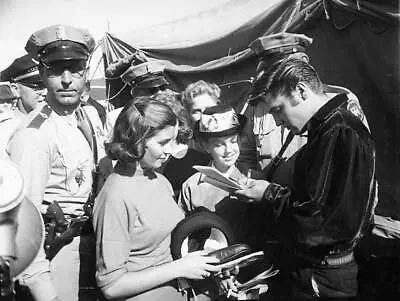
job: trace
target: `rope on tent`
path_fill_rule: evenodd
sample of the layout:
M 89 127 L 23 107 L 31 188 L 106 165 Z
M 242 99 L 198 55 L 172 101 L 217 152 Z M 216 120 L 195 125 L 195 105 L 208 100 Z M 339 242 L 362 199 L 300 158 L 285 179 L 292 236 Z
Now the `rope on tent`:
M 92 72 L 92 76 L 90 80 L 92 80 L 93 79 L 95 74 L 96 74 L 96 70 L 97 71 L 99 67 L 101 62 L 103 61 L 103 57 L 101 57 L 93 73 Z
M 291 24 L 295 16 L 299 11 L 301 6 L 302 0 L 297 0 L 295 4 L 295 8 L 292 11 L 289 17 L 287 22 L 286 23 L 282 32 L 286 32 L 288 28 Z
M 111 97 L 109 97 L 105 99 L 101 100 L 96 100 L 98 101 L 102 101 L 107 102 L 108 100 L 108 102 L 113 99 L 117 97 L 126 87 L 129 84 L 125 83 L 123 87 L 115 94 Z
M 100 42 L 96 43 L 96 45 L 94 49 L 90 55 L 88 60 L 88 64 L 90 67 L 91 61 L 92 59 L 94 54 L 99 47 L 100 46 Z M 102 56 L 98 63 L 92 75 L 92 78 L 90 79 L 93 79 L 94 75 L 98 69 L 99 66 L 103 59 L 103 58 Z
M 126 82 L 123 87 L 115 94 L 112 97 L 108 97 L 104 99 L 97 100 L 95 101 L 107 102 L 111 102 L 109 101 L 115 98 L 122 93 L 122 91 L 126 88 L 127 84 Z M 88 61 L 90 66 L 90 63 L 96 50 L 100 47 L 101 43 L 99 41 L 91 54 Z M 103 56 L 102 56 L 97 64 L 97 65 L 93 73 L 92 74 L 92 78 L 89 80 L 92 80 L 101 63 L 104 59 Z M 121 77 L 109 77 L 105 76 L 105 80 L 111 80 L 118 79 Z

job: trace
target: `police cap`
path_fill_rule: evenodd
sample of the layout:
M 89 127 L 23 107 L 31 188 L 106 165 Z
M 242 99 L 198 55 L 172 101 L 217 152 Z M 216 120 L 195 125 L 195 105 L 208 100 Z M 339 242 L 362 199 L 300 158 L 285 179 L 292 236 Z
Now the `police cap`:
M 274 53 L 285 53 L 285 54 L 297 52 L 305 52 L 305 49 L 312 43 L 312 39 L 307 36 L 303 34 L 298 34 L 282 32 L 284 33 L 281 33 L 265 36 L 258 38 L 249 45 L 249 46 L 254 52 L 258 57 L 268 55 Z
M 38 68 L 38 64 L 33 61 L 30 55 L 26 54 L 26 55 L 20 57 L 14 60 L 11 65 L 4 70 L 0 74 L 0 81 L 18 82 L 31 81 L 36 81 L 41 82 L 39 75 Z
M 148 62 L 141 63 L 137 65 L 131 65 L 121 76 L 121 78 L 124 82 L 129 84 L 133 86 L 134 85 L 138 82 L 143 81 L 144 79 L 149 77 L 153 75 L 162 75 L 164 70 L 164 66 L 161 64 L 157 62 L 153 61 L 146 61 Z
M 305 51 L 308 46 L 312 43 L 312 39 L 304 34 L 284 33 L 270 35 L 261 37 L 252 42 L 249 46 L 257 56 L 259 60 L 256 70 L 256 78 L 253 83 L 253 87 L 251 92 L 251 96 L 256 96 L 263 91 L 265 84 L 268 79 L 268 71 L 272 66 L 277 64 L 287 58 L 295 58 L 304 60 L 308 62 L 309 59 Z
M 87 60 L 95 47 L 95 42 L 93 37 L 87 30 L 66 25 L 55 25 L 39 30 L 31 35 L 25 47 L 26 51 L 35 59 L 44 63 L 49 63 L 54 61 L 78 59 L 83 60 Z

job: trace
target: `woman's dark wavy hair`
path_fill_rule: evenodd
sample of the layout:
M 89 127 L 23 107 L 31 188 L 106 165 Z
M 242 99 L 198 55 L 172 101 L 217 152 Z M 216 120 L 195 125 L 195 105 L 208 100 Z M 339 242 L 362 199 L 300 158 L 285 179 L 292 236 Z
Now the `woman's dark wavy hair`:
M 119 115 L 114 126 L 112 142 L 106 144 L 106 151 L 109 157 L 113 160 L 129 163 L 138 161 L 144 156 L 145 150 L 145 144 L 147 140 L 155 135 L 159 131 L 169 126 L 176 126 L 178 120 L 176 116 L 169 106 L 158 101 L 154 100 L 147 96 L 142 96 L 134 99 L 127 104 Z

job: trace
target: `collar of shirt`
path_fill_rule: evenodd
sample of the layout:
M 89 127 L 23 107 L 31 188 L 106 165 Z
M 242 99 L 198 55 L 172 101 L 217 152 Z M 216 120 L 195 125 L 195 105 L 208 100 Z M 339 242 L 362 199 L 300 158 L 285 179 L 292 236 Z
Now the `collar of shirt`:
M 70 126 L 73 127 L 77 127 L 77 120 L 75 114 L 63 115 L 61 115 L 57 114 L 54 110 L 53 113 L 56 113 L 57 116 L 66 123 Z

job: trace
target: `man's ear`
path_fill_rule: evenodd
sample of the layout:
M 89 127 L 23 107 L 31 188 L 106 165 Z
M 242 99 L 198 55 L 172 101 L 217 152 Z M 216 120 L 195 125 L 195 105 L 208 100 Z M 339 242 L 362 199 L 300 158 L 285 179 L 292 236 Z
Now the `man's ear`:
M 90 68 L 88 65 L 85 70 L 84 76 L 85 80 L 85 86 L 89 81 L 89 85 L 86 87 L 90 89 L 90 83 L 89 76 Z
M 295 88 L 295 95 L 298 101 L 300 102 L 305 101 L 308 97 L 309 96 L 308 93 L 309 90 L 307 85 L 302 82 L 298 82 Z

